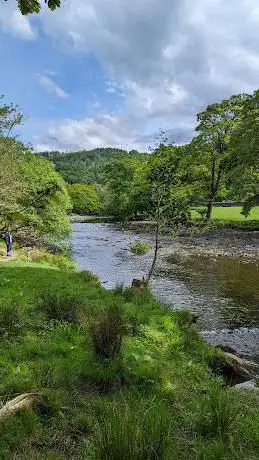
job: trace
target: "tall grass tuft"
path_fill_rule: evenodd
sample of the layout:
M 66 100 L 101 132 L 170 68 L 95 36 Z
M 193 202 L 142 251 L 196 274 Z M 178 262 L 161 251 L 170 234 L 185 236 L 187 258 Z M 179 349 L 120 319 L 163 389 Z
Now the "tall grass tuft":
M 51 292 L 47 292 L 42 295 L 40 303 L 40 308 L 43 312 L 48 320 L 54 320 L 63 322 L 74 323 L 78 323 L 78 314 L 82 303 L 79 297 L 73 296 L 64 295 L 60 295 L 60 293 Z
M 90 327 L 90 335 L 93 343 L 95 354 L 98 359 L 107 359 L 111 360 L 117 358 L 120 354 L 123 336 L 127 334 L 127 327 L 123 317 L 122 309 L 117 305 L 115 304 L 110 306 L 100 319 L 92 323 Z
M 172 424 L 172 418 L 169 410 L 163 401 L 154 398 L 144 399 L 137 397 L 133 394 L 127 395 L 127 398 L 120 397 L 110 403 L 104 403 L 100 410 L 100 414 L 97 418 L 97 435 L 94 441 L 95 460 L 120 460 L 124 459 L 131 460 L 159 460 L 174 458 L 168 454 L 172 444 L 171 438 Z
M 229 437 L 233 424 L 236 420 L 237 416 L 232 396 L 227 389 L 218 388 L 214 388 L 209 391 L 208 395 L 203 398 L 200 406 L 196 429 L 197 433 L 202 437 L 217 437 L 224 440 Z
M 0 338 L 8 337 L 11 335 L 17 335 L 21 331 L 23 327 L 23 322 L 22 320 L 21 309 L 15 304 L 8 303 L 4 305 L 0 305 Z

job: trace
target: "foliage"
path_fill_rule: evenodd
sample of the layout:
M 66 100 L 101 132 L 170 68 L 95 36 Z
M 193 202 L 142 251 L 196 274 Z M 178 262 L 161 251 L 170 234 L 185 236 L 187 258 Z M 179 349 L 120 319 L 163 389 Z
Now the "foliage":
M 102 210 L 102 206 L 99 194 L 95 185 L 79 184 L 68 185 L 68 191 L 72 201 L 73 212 L 84 215 L 98 213 Z
M 23 121 L 24 117 L 22 113 L 20 111 L 19 107 L 13 104 L 9 104 L 3 103 L 3 96 L 4 95 L 0 96 L 0 136 L 3 137 L 9 137 L 11 133 L 14 128 L 21 125 Z
M 41 10 L 41 5 L 40 1 L 36 0 L 17 0 L 19 11 L 24 15 L 35 13 L 39 13 Z M 59 8 L 61 4 L 61 0 L 45 0 L 45 2 L 50 10 L 54 11 L 58 6 Z M 7 1 L 9 0 L 4 0 Z
M 103 185 L 106 181 L 106 175 L 105 170 L 107 165 L 114 160 L 121 158 L 138 159 L 143 160 L 147 155 L 132 151 L 128 153 L 124 150 L 112 148 L 101 148 L 88 151 L 64 152 L 42 152 L 38 154 L 53 162 L 57 171 L 61 174 L 65 181 L 70 184 L 99 184 Z
M 210 218 L 214 201 L 226 179 L 226 175 L 230 168 L 228 160 L 230 156 L 230 139 L 242 115 L 242 111 L 245 103 L 250 96 L 246 94 L 241 94 L 230 97 L 230 99 L 221 101 L 220 103 L 211 104 L 202 112 L 197 115 L 198 124 L 196 130 L 199 134 L 190 144 L 187 148 L 187 151 L 191 157 L 189 163 L 191 167 L 189 170 L 191 180 L 195 181 L 199 189 L 202 185 L 201 192 L 206 191 L 206 195 L 208 202 L 206 218 Z
M 136 242 L 132 244 L 130 249 L 134 254 L 143 255 L 147 253 L 151 250 L 151 246 L 147 243 L 143 241 L 136 241 Z
M 64 183 L 60 176 L 54 169 L 51 163 L 30 153 L 23 145 L 12 139 L 3 139 L 0 143 L 1 172 L 0 177 L 0 227 L 3 232 L 8 228 L 13 232 L 38 236 L 48 235 L 54 238 L 59 238 L 68 234 L 70 227 L 66 214 L 70 206 L 70 200 Z

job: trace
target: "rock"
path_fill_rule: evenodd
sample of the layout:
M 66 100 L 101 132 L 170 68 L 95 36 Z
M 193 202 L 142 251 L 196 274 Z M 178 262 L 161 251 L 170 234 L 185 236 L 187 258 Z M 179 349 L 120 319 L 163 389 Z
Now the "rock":
M 253 374 L 247 368 L 247 361 L 239 357 L 232 353 L 227 352 L 223 352 L 222 355 L 217 356 L 213 361 L 211 368 L 216 375 L 222 376 L 227 384 L 233 386 L 240 383 L 248 381 L 253 379 Z
M 231 347 L 227 345 L 223 345 L 219 344 L 220 345 L 216 345 L 216 349 L 217 348 L 225 352 L 236 355 L 237 354 L 236 350 L 235 350 Z
M 235 385 L 234 388 L 238 389 L 253 390 L 258 389 L 257 385 L 255 380 L 251 380 L 241 383 Z
M 136 289 L 146 289 L 148 284 L 144 277 L 141 279 L 133 279 L 132 283 L 132 287 Z

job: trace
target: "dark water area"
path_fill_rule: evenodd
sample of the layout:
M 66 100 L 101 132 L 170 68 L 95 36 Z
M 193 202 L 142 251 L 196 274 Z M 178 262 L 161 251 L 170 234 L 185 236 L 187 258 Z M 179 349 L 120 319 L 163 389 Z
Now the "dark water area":
M 224 256 L 216 257 L 202 252 L 193 254 L 191 250 L 178 240 L 171 240 L 170 244 L 162 243 L 157 266 L 151 284 L 154 295 L 162 302 L 173 308 L 188 309 L 198 314 L 198 325 L 207 339 L 214 344 L 228 344 L 239 353 L 259 361 L 259 263 L 243 257 L 234 257 Z M 145 240 L 152 243 L 152 238 L 147 233 L 143 234 L 128 230 L 122 230 L 109 223 L 73 223 L 72 254 L 82 270 L 89 270 L 98 275 L 104 286 L 108 289 L 122 283 L 126 286 L 130 286 L 133 278 L 140 278 L 148 273 L 152 260 L 153 251 L 143 256 L 137 256 L 131 253 L 130 246 L 137 239 Z

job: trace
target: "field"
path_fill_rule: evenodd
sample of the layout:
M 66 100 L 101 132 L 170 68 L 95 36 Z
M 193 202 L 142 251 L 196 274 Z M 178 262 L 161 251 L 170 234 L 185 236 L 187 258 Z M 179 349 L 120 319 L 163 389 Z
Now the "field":
M 39 251 L 29 258 L 23 251 L 16 250 L 16 257 L 7 261 L 3 255 L 0 265 L 0 374 L 0 406 L 23 392 L 36 391 L 47 399 L 47 405 L 37 410 L 27 408 L 0 421 L 0 458 L 28 460 L 41 459 L 137 460 L 158 459 L 214 460 L 253 459 L 259 458 L 259 396 L 256 392 L 243 392 L 228 387 L 216 371 L 217 365 L 223 358 L 222 353 L 204 342 L 191 324 L 188 312 L 174 312 L 157 303 L 148 290 L 125 289 L 119 286 L 113 291 L 107 291 L 101 287 L 98 279 L 88 272 L 77 273 L 65 258 L 54 262 L 52 255 Z
M 254 221 L 258 220 L 259 222 L 259 206 L 255 207 L 251 211 L 250 215 L 246 218 L 241 214 L 242 208 L 243 207 L 214 207 L 213 210 L 212 215 L 212 219 L 216 220 L 233 222 L 248 221 Z M 192 211 L 192 217 L 194 218 L 198 218 L 201 216 L 200 215 L 194 208 Z

